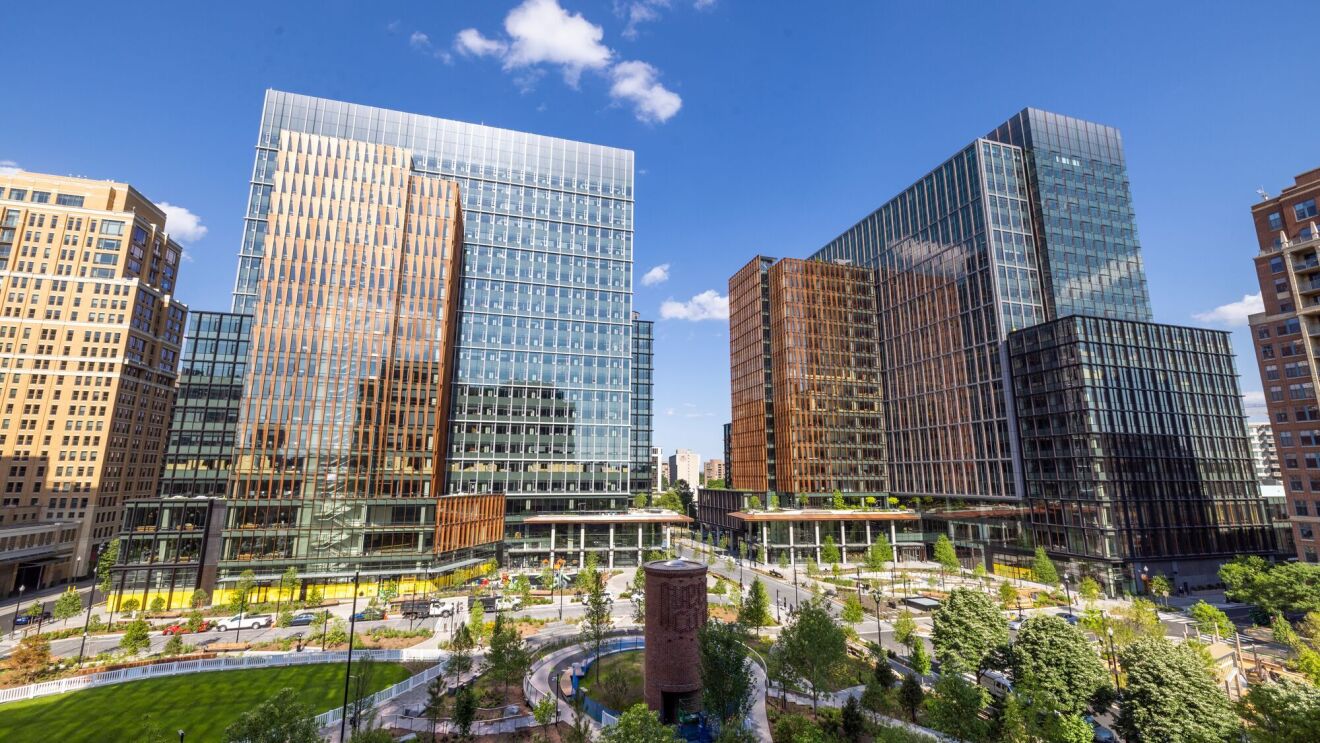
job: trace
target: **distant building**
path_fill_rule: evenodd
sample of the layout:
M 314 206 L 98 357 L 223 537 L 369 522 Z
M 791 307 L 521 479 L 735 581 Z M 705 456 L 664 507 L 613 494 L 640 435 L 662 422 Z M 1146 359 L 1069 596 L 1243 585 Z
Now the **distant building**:
M 1248 422 L 1248 428 L 1256 478 L 1261 484 L 1278 484 L 1281 480 L 1281 472 L 1274 434 L 1271 424 L 1267 422 Z
M 674 454 L 669 457 L 669 478 L 671 487 L 675 486 L 679 480 L 684 480 L 695 493 L 700 484 L 700 457 L 694 452 L 687 449 L 677 449 Z
M 667 464 L 663 456 L 663 451 L 661 447 L 651 447 L 651 460 L 652 464 L 651 475 L 651 479 L 652 483 L 651 488 L 652 492 L 658 493 L 663 491 L 665 482 L 667 478 Z
M 725 487 L 732 489 L 735 486 L 733 482 L 731 449 L 732 423 L 725 423 L 723 426 L 723 455 L 725 478 Z
M 723 480 L 725 473 L 725 462 L 721 459 L 712 459 L 706 461 L 703 466 L 703 473 L 705 478 L 705 482 L 709 483 L 716 480 Z

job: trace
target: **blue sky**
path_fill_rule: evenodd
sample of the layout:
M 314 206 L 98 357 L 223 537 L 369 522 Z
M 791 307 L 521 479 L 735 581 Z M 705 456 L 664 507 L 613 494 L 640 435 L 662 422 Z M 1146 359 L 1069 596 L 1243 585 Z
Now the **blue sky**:
M 228 309 L 263 89 L 269 87 L 629 148 L 636 150 L 636 307 L 657 322 L 656 443 L 720 456 L 722 423 L 729 418 L 727 327 L 720 315 L 728 276 L 755 254 L 804 257 L 971 140 L 1029 104 L 1121 128 L 1157 320 L 1234 329 L 1244 390 L 1260 392 L 1241 302 L 1258 291 L 1250 260 L 1255 251 L 1249 209 L 1260 186 L 1275 194 L 1296 174 L 1320 164 L 1307 29 L 1318 27 L 1320 4 L 1277 4 L 1269 12 L 1243 3 L 818 3 L 716 0 L 513 0 L 356 3 L 330 0 L 314 3 L 18 3 L 5 9 L 7 74 L 0 102 L 0 160 L 36 171 L 128 180 L 150 197 L 184 210 L 170 224 L 190 244 L 178 296 L 197 309 Z M 642 276 L 659 265 L 667 279 L 643 286 Z

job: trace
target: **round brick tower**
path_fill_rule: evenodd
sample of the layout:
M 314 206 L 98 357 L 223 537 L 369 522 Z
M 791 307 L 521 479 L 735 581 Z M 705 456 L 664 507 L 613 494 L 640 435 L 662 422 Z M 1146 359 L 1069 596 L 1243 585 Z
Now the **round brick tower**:
M 659 713 L 665 724 L 676 723 L 679 710 L 697 711 L 700 707 L 701 682 L 698 632 L 707 620 L 706 566 L 698 562 L 682 559 L 651 561 L 645 564 L 645 652 L 644 656 L 645 698 L 649 708 Z

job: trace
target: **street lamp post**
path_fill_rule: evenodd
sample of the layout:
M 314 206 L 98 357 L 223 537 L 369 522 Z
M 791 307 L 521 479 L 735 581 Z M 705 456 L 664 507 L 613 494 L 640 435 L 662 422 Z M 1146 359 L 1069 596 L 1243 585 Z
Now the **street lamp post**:
M 183 743 L 185 738 L 185 731 L 181 729 L 177 731 L 179 743 Z
M 776 587 L 775 592 L 776 622 L 778 623 L 781 622 L 780 605 L 781 601 L 778 589 Z
M 798 586 L 798 574 L 796 560 L 794 560 L 793 571 L 793 582 L 795 594 L 795 606 L 800 600 L 800 592 Z
M 873 599 L 875 603 L 875 612 L 877 635 L 876 641 L 878 646 L 883 649 L 881 629 L 880 603 L 881 594 L 877 587 L 873 594 Z
M 1112 626 L 1106 628 L 1112 664 L 1116 692 L 1121 691 L 1119 677 L 1118 660 L 1114 644 L 1114 634 Z
M 1066 593 L 1068 605 L 1068 613 L 1072 614 L 1072 602 L 1069 584 L 1069 576 L 1065 574 L 1062 580 Z
M 96 585 L 94 582 L 89 593 L 89 600 L 82 635 L 78 660 L 79 666 L 83 662 L 85 647 L 88 635 L 88 628 L 90 620 L 90 616 L 94 603 L 96 589 Z
M 1018 616 L 1019 621 L 1023 620 L 1023 611 L 1021 598 L 1019 595 L 1016 600 Z
M 25 590 L 25 585 L 20 585 L 18 589 L 19 594 L 19 598 L 15 608 L 14 618 L 12 624 L 12 629 L 15 634 L 17 633 L 17 621 L 21 614 L 22 601 Z
M 360 577 L 360 570 L 355 570 L 352 611 L 350 618 L 350 624 L 348 642 L 348 650 L 346 662 L 343 702 L 341 713 L 340 741 L 346 741 L 345 732 L 347 720 L 347 711 L 351 677 L 351 665 L 355 626 L 356 610 Z

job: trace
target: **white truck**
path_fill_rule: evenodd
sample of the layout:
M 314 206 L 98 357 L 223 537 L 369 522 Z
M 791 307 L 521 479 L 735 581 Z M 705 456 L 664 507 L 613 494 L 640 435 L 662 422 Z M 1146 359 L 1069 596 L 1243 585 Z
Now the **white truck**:
M 258 629 L 271 626 L 273 622 L 272 616 L 267 614 L 238 614 L 222 620 L 216 625 L 216 629 L 222 632 L 234 629 Z

